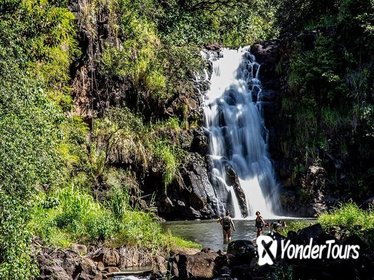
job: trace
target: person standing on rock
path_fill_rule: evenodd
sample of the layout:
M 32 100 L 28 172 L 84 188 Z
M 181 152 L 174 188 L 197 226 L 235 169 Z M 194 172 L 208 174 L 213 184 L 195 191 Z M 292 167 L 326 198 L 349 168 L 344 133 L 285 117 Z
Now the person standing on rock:
M 231 241 L 231 237 L 232 231 L 236 231 L 235 226 L 231 217 L 230 218 L 230 213 L 227 209 L 226 211 L 226 215 L 218 220 L 218 221 L 222 226 L 223 232 L 223 236 L 224 244 L 226 244 L 230 242 Z
M 261 235 L 263 232 L 263 228 L 266 226 L 268 226 L 268 223 L 265 222 L 260 214 L 260 213 L 258 210 L 256 213 L 255 226 L 257 230 L 257 237 Z

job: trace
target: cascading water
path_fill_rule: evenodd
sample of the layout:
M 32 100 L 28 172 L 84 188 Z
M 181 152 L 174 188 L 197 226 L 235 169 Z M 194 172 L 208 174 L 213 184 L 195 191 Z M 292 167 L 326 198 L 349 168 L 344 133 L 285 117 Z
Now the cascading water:
M 260 66 L 247 47 L 237 50 L 223 49 L 219 58 L 212 58 L 213 72 L 210 81 L 210 88 L 207 93 L 204 110 L 205 114 L 206 127 L 209 132 L 209 140 L 210 156 L 212 161 L 211 180 L 215 187 L 218 211 L 222 214 L 225 209 L 230 209 L 232 214 L 236 218 L 242 218 L 246 216 L 253 217 L 256 211 L 260 211 L 264 217 L 274 217 L 279 205 L 277 187 L 271 162 L 267 154 L 267 133 L 262 116 L 261 96 L 262 88 L 258 76 Z M 238 179 L 233 182 L 231 174 L 236 173 Z

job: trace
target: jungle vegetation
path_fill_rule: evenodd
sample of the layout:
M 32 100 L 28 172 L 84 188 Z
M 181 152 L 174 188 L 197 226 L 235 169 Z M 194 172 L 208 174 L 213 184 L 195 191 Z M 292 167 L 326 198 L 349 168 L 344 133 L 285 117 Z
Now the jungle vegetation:
M 357 163 L 346 167 L 351 177 L 344 189 L 365 194 L 373 182 L 373 166 L 367 165 L 368 158 L 373 158 L 374 127 L 373 122 L 373 0 L 301 1 L 252 0 L 248 1 L 214 0 L 0 0 L 0 248 L 0 279 L 30 279 L 38 273 L 30 248 L 32 237 L 38 236 L 48 246 L 68 247 L 74 242 L 106 242 L 107 246 L 133 245 L 156 250 L 167 250 L 176 246 L 196 246 L 162 232 L 156 215 L 141 203 L 141 182 L 151 166 L 156 166 L 161 176 L 161 183 L 152 187 L 166 190 L 177 173 L 186 152 L 175 141 L 174 134 L 202 124 L 190 107 L 174 101 L 194 94 L 194 75 L 205 67 L 199 52 L 204 47 L 211 45 L 236 47 L 289 34 L 297 35 L 304 31 L 315 32 L 315 42 L 312 48 L 306 48 L 295 40 L 289 60 L 285 58 L 279 65 L 279 73 L 289 69 L 287 80 L 288 94 L 282 102 L 283 117 L 293 123 L 289 140 L 295 143 L 293 150 L 285 153 L 295 159 L 293 167 L 301 173 L 312 162 L 324 159 L 333 153 Z M 341 187 L 337 176 L 336 187 Z

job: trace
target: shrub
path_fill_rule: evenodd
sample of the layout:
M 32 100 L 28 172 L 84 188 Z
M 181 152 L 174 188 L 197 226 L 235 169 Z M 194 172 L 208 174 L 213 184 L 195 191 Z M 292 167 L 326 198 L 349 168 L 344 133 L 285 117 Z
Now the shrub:
M 117 186 L 116 186 L 111 189 L 109 194 L 109 198 L 107 202 L 108 208 L 110 209 L 114 216 L 117 221 L 122 221 L 125 215 L 126 211 L 129 207 L 128 203 L 129 201 L 129 197 L 128 193 L 121 189 Z
M 157 142 L 154 149 L 155 153 L 156 157 L 157 157 L 162 160 L 163 164 L 164 164 L 163 169 L 163 179 L 165 187 L 166 190 L 166 188 L 172 181 L 177 171 L 178 164 L 178 160 L 175 151 L 174 147 L 167 143 L 163 141 Z
M 48 199 L 44 194 L 38 198 L 38 204 L 34 207 L 33 214 L 33 219 L 29 226 L 33 233 L 41 237 L 48 242 L 52 244 L 58 243 L 67 245 L 69 241 L 88 241 L 103 240 L 109 238 L 114 234 L 116 229 L 114 216 L 109 210 L 93 200 L 93 197 L 89 194 L 76 190 L 72 187 L 68 187 L 54 192 L 54 198 L 57 202 L 53 208 L 45 208 L 46 201 L 50 200 L 53 194 L 51 192 Z M 63 238 L 62 242 L 58 240 L 58 236 Z
M 374 211 L 366 211 L 359 208 L 356 204 L 352 203 L 347 203 L 341 205 L 333 210 L 329 213 L 324 213 L 319 216 L 318 220 L 323 226 L 328 228 L 335 226 L 340 226 L 347 229 L 355 231 L 359 228 L 360 229 L 365 230 L 374 228 Z

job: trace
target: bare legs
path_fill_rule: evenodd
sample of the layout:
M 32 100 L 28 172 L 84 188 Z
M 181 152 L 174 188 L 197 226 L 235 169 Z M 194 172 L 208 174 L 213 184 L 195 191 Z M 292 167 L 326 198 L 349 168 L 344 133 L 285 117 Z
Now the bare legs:
M 223 230 L 223 236 L 224 244 L 226 244 L 230 242 L 231 240 L 231 231 L 230 229 L 228 230 Z

